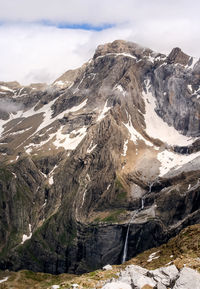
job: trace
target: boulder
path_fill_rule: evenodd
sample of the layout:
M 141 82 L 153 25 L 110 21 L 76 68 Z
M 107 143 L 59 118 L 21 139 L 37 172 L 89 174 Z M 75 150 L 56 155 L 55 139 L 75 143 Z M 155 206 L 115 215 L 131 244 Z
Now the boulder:
M 199 289 L 200 287 L 200 274 L 194 270 L 186 267 L 182 269 L 173 289 Z
M 172 282 L 176 279 L 179 273 L 175 265 L 173 265 L 166 267 L 162 267 L 158 269 L 154 270 L 148 272 L 148 276 L 153 278 L 156 281 L 166 286 L 170 286 Z
M 106 271 L 108 270 L 112 270 L 112 266 L 108 264 L 109 265 L 105 265 L 102 269 Z
M 79 287 L 79 285 L 75 283 L 73 284 L 72 284 L 71 288 L 76 289 L 80 288 Z
M 121 276 L 120 276 L 119 280 L 123 282 L 127 282 L 132 285 L 137 289 L 143 288 L 145 285 L 149 285 L 149 286 L 153 287 L 157 284 L 156 283 L 154 280 L 147 276 L 148 270 L 136 265 L 129 265 L 131 266 L 127 266 L 124 272 L 121 272 Z
M 108 283 L 101 288 L 106 289 L 127 289 L 131 288 L 138 289 L 150 289 L 154 288 L 159 289 L 199 289 L 200 279 L 200 274 L 194 270 L 186 267 L 179 272 L 175 266 L 173 265 L 166 267 L 162 267 L 158 269 L 149 271 L 139 266 L 132 265 L 125 267 L 125 270 L 121 271 L 120 275 L 118 280 L 113 280 Z

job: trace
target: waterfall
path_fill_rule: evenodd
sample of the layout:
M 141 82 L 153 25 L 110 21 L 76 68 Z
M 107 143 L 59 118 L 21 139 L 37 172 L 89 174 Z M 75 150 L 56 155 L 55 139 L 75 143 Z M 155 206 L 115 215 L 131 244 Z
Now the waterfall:
M 122 259 L 122 263 L 124 263 L 126 261 L 128 246 L 128 239 L 130 227 L 130 225 L 132 221 L 138 212 L 138 209 L 133 215 L 131 218 L 129 223 L 128 226 L 126 235 L 124 247 Z
M 152 193 L 151 192 L 152 187 L 154 183 L 155 182 L 150 183 L 149 188 L 149 189 L 148 193 Z
M 124 263 L 126 260 L 128 248 L 128 239 L 130 227 L 132 221 L 138 212 L 139 212 L 144 209 L 144 203 L 145 197 L 142 197 L 141 200 L 141 206 L 133 215 L 130 220 L 130 221 L 128 225 L 125 241 L 123 253 L 122 259 L 122 263 Z M 149 189 L 148 193 L 151 193 L 152 185 L 153 187 L 154 182 L 153 182 L 149 184 Z
M 127 246 L 128 242 L 128 238 L 130 226 L 130 223 L 129 223 L 126 235 L 125 243 L 124 248 L 122 260 L 122 264 L 123 263 L 126 261 L 127 251 L 128 247 Z
M 142 198 L 141 201 L 141 210 L 145 209 L 144 208 L 144 198 Z

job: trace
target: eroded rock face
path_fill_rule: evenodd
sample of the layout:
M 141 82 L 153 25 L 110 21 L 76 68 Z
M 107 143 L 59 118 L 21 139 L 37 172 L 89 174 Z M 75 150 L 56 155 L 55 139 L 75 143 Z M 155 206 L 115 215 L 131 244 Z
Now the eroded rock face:
M 189 61 L 191 57 L 187 55 L 183 52 L 182 52 L 180 48 L 177 47 L 173 49 L 169 55 L 168 58 L 169 63 L 178 63 L 184 65 L 188 65 Z M 190 64 L 192 64 L 192 59 L 191 62 Z
M 200 154 L 199 149 L 199 79 L 200 69 L 199 62 L 186 55 L 178 49 L 174 49 L 168 57 L 130 42 L 116 41 L 98 47 L 93 58 L 78 70 L 66 72 L 49 87 L 42 85 L 22 87 L 18 84 L 0 83 L 0 98 L 7 99 L 17 111 L 0 113 L 0 195 L 0 243 L 1 255 L 0 268 L 16 270 L 25 269 L 55 273 L 71 272 L 80 273 L 99 268 L 108 264 L 121 263 L 128 226 L 127 251 L 127 259 L 149 248 L 159 245 L 178 233 L 181 229 L 189 225 L 200 222 L 199 205 Z
M 197 101 L 198 97 L 195 93 L 196 92 L 195 87 L 193 90 L 194 82 L 196 81 L 193 75 L 193 70 L 185 70 L 184 66 L 178 65 L 166 65 L 160 66 L 153 72 L 152 77 L 152 81 L 154 84 L 152 88 L 155 96 L 157 100 L 157 106 L 156 110 L 159 116 L 167 122 L 171 126 L 175 127 L 179 131 L 185 134 L 192 136 L 198 136 L 199 132 L 199 119 L 197 109 L 197 107 L 199 111 L 199 101 Z M 200 84 L 199 79 L 197 84 L 198 88 Z

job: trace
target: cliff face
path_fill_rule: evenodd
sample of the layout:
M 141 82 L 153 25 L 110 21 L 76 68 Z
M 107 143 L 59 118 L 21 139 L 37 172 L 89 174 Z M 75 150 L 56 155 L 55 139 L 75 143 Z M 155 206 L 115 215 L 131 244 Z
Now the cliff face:
M 0 143 L 0 243 L 1 255 L 0 267 L 17 270 L 22 268 L 53 273 L 72 272 L 78 273 L 98 268 L 107 263 L 121 263 L 128 223 L 131 221 L 128 242 L 128 258 L 151 247 L 159 245 L 178 233 L 182 228 L 200 221 L 199 200 L 200 156 L 199 148 L 200 62 L 185 54 L 177 47 L 167 56 L 139 46 L 135 44 L 122 41 L 115 42 L 98 47 L 93 58 L 78 70 L 67 72 L 48 87 L 41 84 L 23 88 L 17 83 L 0 83 L 1 106 L 0 111 L 1 136 Z

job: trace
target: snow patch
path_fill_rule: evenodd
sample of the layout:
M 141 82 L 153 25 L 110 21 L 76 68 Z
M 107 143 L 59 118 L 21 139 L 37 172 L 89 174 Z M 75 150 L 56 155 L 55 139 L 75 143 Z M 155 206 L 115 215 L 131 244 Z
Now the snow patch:
M 64 114 L 68 113 L 71 112 L 75 112 L 83 108 L 86 104 L 88 99 L 85 99 L 82 103 L 76 106 L 72 107 L 72 108 L 65 111 L 64 112 Z M 63 113 L 62 112 L 59 116 L 60 119 L 62 114 L 63 114 Z M 65 115 L 62 116 L 63 117 Z
M 171 127 L 159 117 L 155 111 L 156 105 L 156 101 L 152 94 L 149 90 L 150 88 L 150 84 L 148 80 L 146 83 L 147 93 L 143 92 L 143 95 L 145 103 L 145 109 L 146 111 L 144 117 L 145 117 L 146 129 L 146 133 L 151 137 L 155 139 L 158 139 L 165 143 L 166 143 L 172 146 L 177 145 L 181 146 L 188 145 L 192 144 L 195 140 L 195 138 L 188 137 L 183 135 L 177 131 L 174 127 Z
M 79 287 L 79 285 L 75 283 L 70 286 L 74 289 L 78 289 Z
M 96 148 L 97 144 L 96 144 L 92 146 L 91 147 L 92 144 L 92 142 L 87 150 L 87 153 L 90 153 Z
M 78 93 L 79 88 L 85 77 L 85 72 L 83 76 L 83 77 L 80 81 L 77 87 L 74 91 L 73 93 L 74 95 L 77 91 Z
M 26 151 L 25 152 L 28 154 L 30 154 L 32 152 L 32 148 L 28 148 L 24 150 Z
M 149 255 L 147 262 L 152 262 L 154 260 L 159 258 L 161 256 L 155 256 L 160 252 L 158 251 L 156 252 L 155 252 Z
M 154 63 L 155 59 L 155 58 L 150 55 L 148 57 L 147 55 L 147 59 L 151 62 Z
M 47 199 L 45 199 L 45 201 L 43 205 L 42 206 L 42 207 L 46 206 L 47 202 Z
M 14 93 L 14 90 L 9 88 L 5 86 L 0 85 L 0 89 L 6 91 L 8 91 Z
M 11 97 L 16 98 L 18 98 L 29 95 L 26 93 L 22 93 L 22 92 L 25 88 L 26 87 L 23 87 L 21 88 L 20 89 L 18 92 L 16 90 L 13 96 Z M 30 89 L 34 89 L 36 88 L 32 88 Z
M 54 181 L 53 176 L 55 170 L 58 166 L 56 164 L 49 174 L 49 180 L 48 181 L 50 185 L 53 185 Z
M 12 119 L 22 118 L 26 118 L 39 114 L 43 114 L 43 119 L 42 123 L 38 126 L 37 130 L 29 137 L 29 139 L 33 136 L 39 131 L 48 126 L 56 120 L 58 119 L 62 119 L 63 118 L 65 114 L 67 114 L 71 112 L 75 112 L 81 109 L 86 105 L 87 101 L 87 99 L 85 100 L 80 104 L 64 111 L 58 115 L 56 117 L 52 118 L 52 108 L 51 110 L 52 105 L 56 102 L 57 98 L 56 98 L 36 111 L 35 112 L 35 108 L 38 104 L 38 102 L 35 106 L 28 110 L 24 112 L 25 111 L 18 111 L 17 113 L 13 114 L 11 112 L 10 117 L 8 120 L 0 120 L 0 136 L 1 136 L 4 130 L 3 125 L 7 123 Z M 21 121 L 17 123 L 20 124 L 18 123 L 23 122 Z M 30 153 L 30 151 L 29 151 L 26 153 Z
M 180 168 L 184 165 L 194 160 L 195 158 L 200 157 L 200 152 L 198 152 L 188 155 L 182 155 L 166 150 L 163 151 L 157 154 L 157 158 L 160 162 L 161 163 L 160 168 L 159 167 L 160 172 L 159 176 L 162 176 L 169 172 L 172 169 L 176 170 Z
M 41 171 L 40 172 L 46 179 L 47 177 L 47 175 Z
M 3 126 L 10 120 L 4 120 L 0 119 L 0 138 L 4 130 Z
M 89 77 L 91 77 L 91 81 L 93 81 L 95 79 L 96 75 L 96 73 L 90 73 Z
M 16 174 L 12 172 L 12 173 L 15 179 L 16 177 L 17 179 L 17 175 Z
M 128 130 L 130 134 L 130 140 L 134 142 L 136 145 L 137 143 L 138 142 L 136 141 L 141 140 L 145 142 L 147 146 L 155 146 L 152 143 L 147 140 L 133 127 L 131 117 L 129 114 L 129 119 L 127 124 L 123 123 L 124 125 Z
M 12 132 L 8 134 L 10 135 L 14 135 L 21 134 L 31 129 L 33 127 L 29 127 L 29 128 L 24 129 L 16 131 L 17 132 Z
M 199 58 L 193 57 L 192 58 L 192 63 L 189 67 L 187 64 L 187 68 L 188 67 L 191 69 L 193 69 L 196 63 L 198 62 Z
M 53 143 L 57 148 L 62 147 L 67 150 L 73 150 L 77 147 L 84 137 L 85 137 L 87 128 L 85 126 L 77 130 L 74 130 L 72 133 L 68 134 L 64 134 L 62 133 L 63 125 L 57 132 L 55 135 L 56 135 L 56 139 Z M 72 134 L 73 132 L 74 136 L 73 138 Z
M 64 111 L 58 115 L 56 117 L 52 118 L 52 111 L 51 107 L 55 102 L 58 99 L 56 98 L 37 111 L 35 113 L 34 109 L 32 109 L 25 114 L 23 114 L 23 118 L 24 116 L 26 117 L 30 116 L 34 114 L 43 113 L 43 121 L 37 129 L 35 133 L 34 134 L 45 127 L 49 126 L 51 123 L 58 119 L 62 119 L 64 116 L 64 115 L 69 113 L 70 112 L 75 112 L 79 110 L 85 106 L 87 102 L 87 99 L 85 100 L 80 104 Z
M 58 166 L 56 164 L 52 170 L 51 170 L 50 174 L 53 174 L 55 170 Z
M 111 186 L 111 184 L 108 185 L 106 190 L 110 190 L 109 189 Z
M 86 189 L 83 193 L 83 195 L 81 207 L 83 207 L 83 205 L 84 203 L 87 190 Z
M 53 86 L 55 86 L 61 88 L 61 89 L 66 87 L 68 90 L 73 84 L 73 82 L 71 81 L 65 81 L 60 80 L 56 81 L 54 84 L 53 82 Z M 68 87 L 65 86 L 68 85 Z
M 34 148 L 35 149 L 36 149 L 41 147 L 47 143 L 53 138 L 55 134 L 50 134 L 48 139 L 39 143 L 40 144 L 31 143 L 28 145 L 24 147 L 26 152 L 26 153 L 30 154 Z
M 90 176 L 87 172 L 86 177 L 89 183 L 91 180 Z
M 127 140 L 124 142 L 123 153 L 120 155 L 125 156 L 126 156 L 128 147 L 128 140 Z
M 117 90 L 121 92 L 124 97 L 126 94 L 126 92 L 121 85 L 115 85 L 115 88 L 114 86 L 113 90 Z
M 111 107 L 108 107 L 107 105 L 108 99 L 105 104 L 103 109 L 97 119 L 97 121 L 101 121 L 105 116 L 108 111 L 109 111 Z
M 4 278 L 0 280 L 0 283 L 6 282 L 7 281 L 9 277 L 4 277 Z
M 32 231 L 31 224 L 29 224 L 29 235 L 23 234 L 22 240 L 21 244 L 24 244 L 24 242 L 32 237 Z
M 51 176 L 48 181 L 50 185 L 53 185 L 54 182 L 53 177 L 54 176 Z
M 65 83 L 62 81 L 60 80 L 58 81 L 57 81 L 53 84 L 60 87 L 64 87 L 63 86 Z
M 102 58 L 106 56 L 112 56 L 117 57 L 118 56 L 122 56 L 130 58 L 137 60 L 138 60 L 137 57 L 132 55 L 128 53 L 106 53 L 108 54 L 98 56 L 96 59 L 96 60 Z

